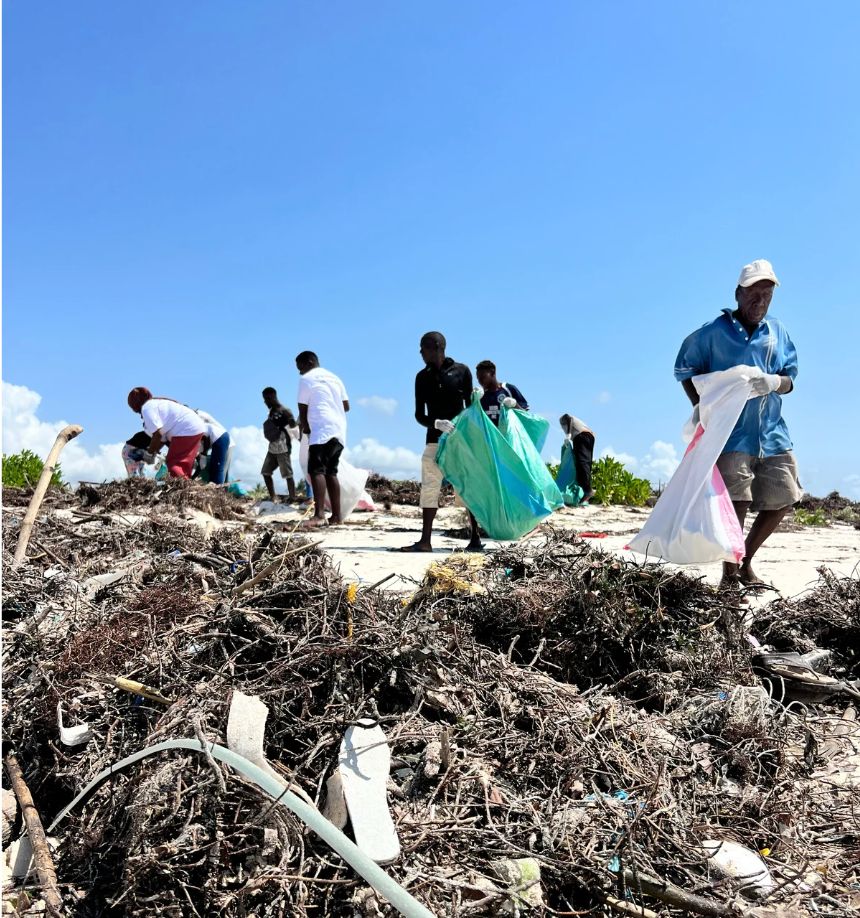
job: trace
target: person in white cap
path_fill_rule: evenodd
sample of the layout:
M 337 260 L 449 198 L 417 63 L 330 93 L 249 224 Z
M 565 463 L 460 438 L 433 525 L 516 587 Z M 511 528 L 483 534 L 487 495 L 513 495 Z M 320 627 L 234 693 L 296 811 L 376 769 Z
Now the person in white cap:
M 698 404 L 699 396 L 691 380 L 694 376 L 742 365 L 758 366 L 765 374 L 755 381 L 753 392 L 727 442 L 717 464 L 725 483 L 742 527 L 749 510 L 758 513 L 745 540 L 746 554 L 741 565 L 724 563 L 722 586 L 761 588 L 765 586 L 753 571 L 752 562 L 754 555 L 803 493 L 798 481 L 797 468 L 787 427 L 782 415 L 782 397 L 793 390 L 798 368 L 796 350 L 783 324 L 768 313 L 775 288 L 779 282 L 769 261 L 760 259 L 743 266 L 735 292 L 736 309 L 724 308 L 721 315 L 688 336 L 682 344 L 675 363 L 675 374 L 693 405 Z

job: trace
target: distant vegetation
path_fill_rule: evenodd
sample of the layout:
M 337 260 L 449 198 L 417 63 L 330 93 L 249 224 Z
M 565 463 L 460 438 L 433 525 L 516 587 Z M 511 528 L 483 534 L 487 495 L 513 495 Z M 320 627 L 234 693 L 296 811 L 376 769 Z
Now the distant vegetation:
M 592 470 L 592 487 L 594 491 L 592 502 L 605 505 L 618 504 L 633 506 L 643 506 L 651 496 L 652 488 L 649 481 L 635 476 L 625 468 L 621 462 L 612 457 L 607 456 L 595 461 Z M 556 479 L 559 469 L 559 464 L 546 464 L 551 475 Z
M 643 506 L 651 496 L 652 490 L 650 482 L 646 479 L 636 477 L 624 467 L 622 463 L 613 457 L 605 456 L 594 463 L 592 474 L 592 487 L 595 493 L 592 500 L 601 504 L 623 504 L 631 506 Z
M 11 455 L 2 454 L 2 484 L 4 488 L 9 487 L 19 488 L 34 487 L 38 481 L 44 466 L 43 460 L 38 456 L 29 450 L 25 449 L 18 453 Z M 55 486 L 60 486 L 64 484 L 61 473 L 61 469 L 58 464 L 52 473 L 51 484 Z

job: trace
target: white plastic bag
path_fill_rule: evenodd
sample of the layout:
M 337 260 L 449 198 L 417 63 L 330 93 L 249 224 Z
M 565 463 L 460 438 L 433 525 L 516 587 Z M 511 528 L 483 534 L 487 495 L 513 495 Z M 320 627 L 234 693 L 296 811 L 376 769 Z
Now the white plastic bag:
M 361 504 L 361 509 L 375 510 L 373 502 L 365 490 L 370 471 L 356 468 L 342 458 L 339 461 L 337 477 L 341 488 L 341 515 L 344 520 Z M 303 436 L 300 443 L 299 458 L 302 471 L 308 486 L 308 493 L 312 494 L 311 482 L 308 473 L 308 465 L 309 443 L 307 437 Z M 327 496 L 326 503 L 326 509 L 331 510 Z
M 691 564 L 721 561 L 740 563 L 745 553 L 743 533 L 716 463 L 751 393 L 751 380 L 763 374 L 757 367 L 741 365 L 725 370 L 694 377 L 692 381 L 700 395 L 698 426 L 688 422 L 684 439 L 692 438 L 682 461 L 664 490 L 645 525 L 626 547 L 651 558 L 681 564 Z

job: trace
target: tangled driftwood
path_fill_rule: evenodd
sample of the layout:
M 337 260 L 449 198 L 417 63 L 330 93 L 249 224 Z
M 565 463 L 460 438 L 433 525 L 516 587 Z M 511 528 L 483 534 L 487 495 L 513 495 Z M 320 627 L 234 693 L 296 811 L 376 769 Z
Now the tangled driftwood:
M 259 696 L 269 708 L 266 758 L 320 805 L 346 727 L 367 716 L 383 725 L 394 755 L 389 797 L 403 853 L 388 872 L 438 915 L 469 915 L 525 907 L 499 877 L 499 862 L 534 859 L 547 915 L 682 909 L 722 915 L 742 910 L 736 884 L 710 873 L 701 839 L 715 836 L 767 851 L 777 904 L 814 906 L 818 915 L 856 915 L 858 788 L 838 779 L 853 733 L 840 719 L 846 705 L 784 706 L 763 695 L 735 610 L 698 578 L 618 561 L 568 534 L 548 532 L 540 546 L 515 546 L 478 563 L 456 556 L 435 568 L 415 595 L 407 598 L 345 584 L 321 550 L 293 534 L 263 532 L 237 517 L 242 505 L 230 504 L 224 528 L 183 521 L 170 497 L 115 484 L 85 511 L 70 506 L 42 518 L 29 563 L 14 570 L 5 551 L 4 738 L 13 743 L 43 818 L 49 821 L 99 770 L 148 744 L 200 733 L 222 744 L 232 690 Z M 179 756 L 147 761 L 100 790 L 61 827 L 56 862 L 60 892 L 84 914 L 387 915 L 391 910 L 299 822 L 202 757 Z M 813 628 L 826 614 L 838 622 L 860 595 L 857 581 L 827 577 L 807 601 L 781 604 L 763 623 L 761 637 L 777 630 L 786 650 L 813 640 L 831 648 L 833 671 L 847 679 L 860 674 L 841 633 Z M 56 703 L 60 701 L 69 721 L 89 724 L 91 742 L 69 749 L 58 742 Z M 211 501 L 214 489 L 191 485 L 182 506 Z M 14 540 L 20 510 L 6 510 L 4 538 Z

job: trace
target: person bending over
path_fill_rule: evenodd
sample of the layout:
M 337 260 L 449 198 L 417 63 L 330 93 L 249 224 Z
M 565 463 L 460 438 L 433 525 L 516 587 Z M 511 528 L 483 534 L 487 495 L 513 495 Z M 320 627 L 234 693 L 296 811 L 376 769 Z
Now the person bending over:
M 147 387 L 136 387 L 129 392 L 127 400 L 130 408 L 141 415 L 145 432 L 151 436 L 149 451 L 153 456 L 157 456 L 165 442 L 170 442 L 166 459 L 168 475 L 174 478 L 191 478 L 195 460 L 206 428 L 202 419 L 193 409 L 172 399 L 164 397 L 154 397 Z
M 594 493 L 592 486 L 592 468 L 595 439 L 594 434 L 584 421 L 575 416 L 566 413 L 560 417 L 560 424 L 567 438 L 571 443 L 577 483 L 583 491 L 583 497 L 579 506 L 586 505 Z

